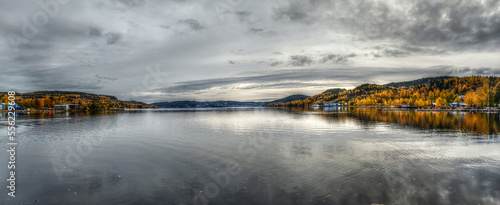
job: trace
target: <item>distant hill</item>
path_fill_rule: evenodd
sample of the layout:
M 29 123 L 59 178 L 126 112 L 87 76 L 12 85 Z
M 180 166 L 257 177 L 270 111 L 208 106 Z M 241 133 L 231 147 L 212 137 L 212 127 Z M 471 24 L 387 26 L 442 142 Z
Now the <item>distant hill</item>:
M 310 96 L 298 94 L 296 95 L 291 95 L 287 97 L 270 102 L 273 103 L 279 102 L 283 103 L 290 102 L 298 100 L 303 100 L 309 97 Z
M 81 104 L 84 110 L 113 110 L 119 108 L 157 108 L 155 106 L 140 102 L 132 101 L 120 101 L 116 96 L 94 94 L 81 92 L 65 91 L 36 91 L 38 92 L 24 93 L 16 93 L 16 102 L 19 106 L 23 106 L 27 108 L 38 109 L 53 108 L 55 104 Z M 0 102 L 5 103 L 7 102 L 7 93 L 0 93 Z
M 176 101 L 172 102 L 160 102 L 149 104 L 155 106 L 162 108 L 197 108 L 218 107 L 260 107 L 265 105 L 265 102 L 249 102 L 227 101 L 220 101 L 208 102 L 188 101 Z
M 393 82 L 386 84 L 386 86 L 395 87 L 395 88 L 404 87 L 418 86 L 419 85 L 430 84 L 434 82 L 441 81 L 441 80 L 453 78 L 454 77 L 446 76 L 441 76 L 437 77 L 433 77 L 423 78 L 411 81 L 395 82 Z

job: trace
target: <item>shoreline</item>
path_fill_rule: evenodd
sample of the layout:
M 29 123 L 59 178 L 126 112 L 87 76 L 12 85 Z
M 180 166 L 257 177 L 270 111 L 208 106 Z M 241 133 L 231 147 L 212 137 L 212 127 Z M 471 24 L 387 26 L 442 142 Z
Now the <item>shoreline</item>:
M 404 111 L 427 112 L 465 112 L 486 113 L 500 113 L 500 108 L 489 109 L 479 108 L 460 108 L 458 109 L 450 107 L 439 107 L 435 108 L 427 107 L 407 107 L 385 106 L 339 106 L 337 107 L 314 107 L 304 108 L 305 109 L 310 109 L 312 110 L 330 108 L 347 108 L 370 109 L 376 109 L 380 111 Z M 272 108 L 302 108 L 304 107 L 269 107 Z
M 426 112 L 469 112 L 488 113 L 500 113 L 500 110 L 496 109 L 460 109 L 444 108 L 440 109 L 440 108 L 431 109 L 427 108 L 383 108 L 379 110 L 382 111 L 407 111 Z
M 117 112 L 132 111 L 136 111 L 134 110 L 129 109 L 126 109 L 122 110 L 98 110 L 94 111 L 84 110 L 16 110 L 12 112 L 19 113 L 63 113 L 70 112 L 68 113 L 75 112 Z M 0 113 L 7 113 L 10 111 L 5 109 L 4 110 L 0 110 Z M 149 109 L 158 109 L 156 108 L 146 108 Z
M 66 110 L 16 110 L 12 111 L 6 110 L 0 110 L 0 113 L 9 113 L 7 112 L 23 113 L 27 112 L 34 113 L 57 113 L 66 112 Z

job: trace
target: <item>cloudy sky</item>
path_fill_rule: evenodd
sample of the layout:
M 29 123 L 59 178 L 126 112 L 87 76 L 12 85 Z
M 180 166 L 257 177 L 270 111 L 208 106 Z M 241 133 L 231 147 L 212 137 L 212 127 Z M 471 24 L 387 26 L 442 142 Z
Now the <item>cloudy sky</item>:
M 363 83 L 386 83 L 435 76 L 500 75 L 500 0 L 398 0 L 392 1 L 360 0 L 279 0 L 273 1 L 245 0 L 121 0 L 99 1 L 53 0 L 26 1 L 0 0 L 0 65 L 1 69 L 0 89 L 5 90 L 14 89 L 20 92 L 47 90 L 63 90 L 115 95 L 122 99 L 132 99 L 147 102 L 186 100 L 210 101 L 215 100 L 266 101 L 294 94 L 313 95 L 333 87 L 352 88 Z

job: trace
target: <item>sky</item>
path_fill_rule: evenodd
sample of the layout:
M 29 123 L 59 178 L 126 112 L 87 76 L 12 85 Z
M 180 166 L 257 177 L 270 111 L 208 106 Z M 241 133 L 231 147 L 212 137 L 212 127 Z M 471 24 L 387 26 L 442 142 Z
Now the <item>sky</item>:
M 49 90 L 77 91 L 118 96 L 121 100 L 135 100 L 149 103 L 184 100 L 212 101 L 216 100 L 269 101 L 295 94 L 315 95 L 331 88 L 352 88 L 365 83 L 381 84 L 437 76 L 500 75 L 500 1 L 496 0 L 324 0 L 278 0 L 274 1 L 256 0 L 116 0 L 102 1 L 50 0 L 28 1 L 0 0 L 0 89 L 22 92 Z

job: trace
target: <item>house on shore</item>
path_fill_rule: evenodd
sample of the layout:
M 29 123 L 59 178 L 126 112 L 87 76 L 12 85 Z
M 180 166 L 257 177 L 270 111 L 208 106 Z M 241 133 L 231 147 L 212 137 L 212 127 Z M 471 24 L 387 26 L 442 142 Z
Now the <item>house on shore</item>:
M 327 107 L 337 107 L 344 106 L 340 103 L 325 103 L 324 106 Z
M 468 105 L 465 103 L 451 103 L 451 106 L 456 107 L 465 107 Z
M 56 104 L 55 106 L 54 104 L 54 109 L 57 110 L 77 110 L 82 108 L 82 105 L 78 104 Z

